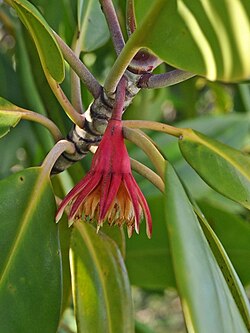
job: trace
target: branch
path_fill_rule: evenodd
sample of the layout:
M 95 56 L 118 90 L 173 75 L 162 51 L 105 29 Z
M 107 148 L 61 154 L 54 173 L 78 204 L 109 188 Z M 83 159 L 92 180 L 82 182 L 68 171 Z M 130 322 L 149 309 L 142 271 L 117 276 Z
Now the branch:
M 60 47 L 62 52 L 65 59 L 80 78 L 95 99 L 100 95 L 102 88 L 98 81 L 95 78 L 92 74 L 87 68 L 74 53 L 68 45 L 54 32 L 54 35 Z
M 112 0 L 99 0 L 101 7 L 106 18 L 106 19 L 109 29 L 113 43 L 117 55 L 120 54 L 120 53 L 124 46 L 125 45 L 124 40 L 122 33 L 116 13 L 113 5 Z
M 136 30 L 136 22 L 135 15 L 134 0 L 129 0 L 127 1 L 126 16 L 126 22 L 127 32 L 129 36 Z
M 139 81 L 137 86 L 140 88 L 146 88 L 150 89 L 166 87 L 177 84 L 195 76 L 195 74 L 181 70 L 177 69 L 166 73 L 160 74 L 150 74 L 150 73 L 142 75 L 142 76 Z

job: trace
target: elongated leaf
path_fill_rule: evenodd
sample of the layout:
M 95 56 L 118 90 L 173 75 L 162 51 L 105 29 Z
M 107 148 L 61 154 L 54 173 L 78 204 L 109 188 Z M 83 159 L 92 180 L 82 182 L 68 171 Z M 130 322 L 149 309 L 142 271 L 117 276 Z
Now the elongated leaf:
M 222 274 L 208 244 L 200 226 L 191 204 L 181 184 L 172 167 L 169 164 L 166 169 L 166 219 L 170 244 L 178 288 L 182 302 L 184 314 L 187 326 L 190 332 L 223 332 L 227 333 L 244 332 L 248 332 L 233 298 Z
M 221 208 L 208 203 L 206 199 L 198 202 L 198 204 L 205 216 L 211 226 L 223 245 L 243 284 L 246 286 L 250 284 L 250 267 L 249 263 L 250 253 L 250 227 L 249 222 L 244 220 L 243 218 L 225 210 Z
M 85 223 L 77 222 L 76 227 L 72 234 L 71 251 L 71 266 L 73 286 L 73 296 L 78 328 L 78 333 L 93 332 L 113 333 L 120 332 L 129 333 L 134 331 L 132 304 L 130 287 L 124 263 L 120 252 L 114 242 L 108 237 L 103 234 L 96 234 L 96 230 L 92 226 Z
M 249 120 L 247 115 L 242 113 L 237 113 L 218 116 L 204 116 L 190 120 L 177 123 L 176 126 L 183 128 L 191 128 L 203 133 L 208 136 L 216 140 L 218 140 L 239 150 L 244 144 L 246 142 L 249 131 Z M 216 193 L 212 190 L 186 162 L 183 157 L 178 146 L 178 140 L 163 133 L 154 133 L 151 137 L 161 149 L 162 152 L 168 157 L 169 161 L 173 164 L 181 178 L 188 188 L 192 193 L 192 195 L 195 199 L 203 197 L 207 199 L 209 195 L 214 199 Z M 135 148 L 132 148 L 131 153 L 133 154 L 134 158 L 140 161 L 144 164 L 148 163 L 147 159 L 143 153 Z M 153 189 L 149 189 L 145 188 L 145 192 L 153 196 Z M 233 209 L 237 204 L 232 205 L 232 201 L 226 200 L 230 203 L 228 208 Z M 145 179 L 143 182 L 149 183 Z
M 169 287 L 176 287 L 171 257 L 165 223 L 164 222 L 164 218 L 161 213 L 164 211 L 164 204 L 162 195 L 154 198 L 149 198 L 148 201 L 153 221 L 153 237 L 149 240 L 144 231 L 144 227 L 142 224 L 142 229 L 139 235 L 134 234 L 126 243 L 126 265 L 131 283 L 131 284 L 151 290 L 163 290 Z
M 54 222 L 55 208 L 55 202 L 48 176 L 43 173 L 43 168 L 30 168 L 15 174 L 5 179 L 0 182 L 0 213 L 1 217 L 0 230 L 0 312 L 0 332 L 17 333 L 32 333 L 56 332 L 60 315 L 61 299 L 60 252 L 58 238 L 58 229 Z
M 29 31 L 36 45 L 43 68 L 44 72 L 49 72 L 52 77 L 59 83 L 63 81 L 64 77 L 64 66 L 63 57 L 51 30 L 51 29 L 47 23 L 36 8 L 29 2 L 25 0 L 7 0 L 16 10 L 21 20 L 26 27 Z
M 101 10 L 101 7 L 99 1 L 93 0 L 78 0 L 78 28 L 80 32 L 79 38 L 81 50 L 85 52 L 89 52 L 94 50 L 98 48 L 104 44 L 108 40 L 109 36 L 109 32 L 107 24 L 104 16 Z
M 202 134 L 191 130 L 185 130 L 183 137 L 179 142 L 179 146 L 183 155 L 187 161 L 201 177 L 202 179 L 214 189 L 225 196 L 241 204 L 249 209 L 250 207 L 250 157 L 237 150 L 232 148 L 217 141 L 209 138 Z
M 245 291 L 238 276 L 221 243 L 206 220 L 204 216 L 199 209 L 196 210 L 203 231 L 209 243 L 209 245 L 212 251 L 221 270 L 230 290 L 237 306 L 244 320 L 246 326 L 250 331 L 250 311 L 249 302 L 245 293 Z
M 147 47 L 162 59 L 172 66 L 205 76 L 211 80 L 217 80 L 232 81 L 250 78 L 250 64 L 249 60 L 250 44 L 250 2 L 247 0 L 237 0 L 231 1 L 223 0 L 219 1 L 209 0 L 204 1 L 196 0 L 192 1 L 186 0 L 156 0 L 153 2 L 136 0 L 135 5 L 138 21 L 138 28 L 127 44 L 123 52 L 140 47 Z
M 121 253 L 123 258 L 125 258 L 126 254 L 126 242 L 124 232 L 125 231 L 121 228 L 115 228 L 107 224 L 104 224 L 102 227 L 102 233 L 106 234 L 106 235 L 114 241 L 118 247 Z

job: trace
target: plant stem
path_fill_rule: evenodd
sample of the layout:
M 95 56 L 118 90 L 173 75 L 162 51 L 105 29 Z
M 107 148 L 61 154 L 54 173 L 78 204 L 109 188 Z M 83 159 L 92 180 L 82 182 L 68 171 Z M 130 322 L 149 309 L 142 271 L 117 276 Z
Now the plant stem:
M 56 144 L 51 150 L 48 154 L 44 160 L 42 164 L 42 168 L 44 169 L 44 173 L 46 173 L 50 175 L 52 169 L 54 165 L 57 160 L 61 155 L 65 151 L 70 154 L 74 154 L 75 150 L 75 148 L 74 144 L 66 140 L 61 140 L 56 143 Z
M 165 87 L 177 84 L 195 76 L 195 74 L 187 72 L 182 70 L 177 69 L 175 70 L 161 74 L 144 74 L 140 79 L 137 86 L 140 88 L 146 88 L 150 89 L 159 88 Z
M 129 39 L 125 47 L 116 60 L 107 77 L 104 84 L 104 89 L 107 95 L 112 95 L 115 91 L 118 83 L 129 65 L 131 61 L 139 50 L 139 47 L 132 45 L 131 47 L 127 46 L 130 42 L 131 39 Z
M 56 142 L 62 139 L 64 137 L 63 136 L 59 129 L 56 125 L 54 125 L 56 124 L 46 117 L 38 113 L 28 110 L 20 108 L 17 108 L 17 110 L 0 110 L 0 115 L 1 113 L 2 112 L 12 114 L 14 113 L 20 115 L 21 119 L 27 120 L 39 123 L 48 129 Z
M 118 56 L 119 53 L 120 54 L 125 44 L 121 29 L 119 23 L 113 4 L 112 0 L 99 0 L 100 3 L 108 25 L 111 36 L 115 50 Z
M 152 121 L 136 120 L 124 120 L 123 123 L 125 127 L 132 128 L 149 129 L 157 131 L 166 133 L 175 137 L 180 138 L 182 137 L 185 131 L 185 129 L 178 128 L 162 123 Z
M 99 96 L 102 90 L 102 87 L 92 74 L 87 68 L 74 53 L 68 45 L 54 32 L 54 35 L 60 47 L 62 52 L 65 59 L 80 78 L 83 83 L 84 83 L 86 87 L 95 99 Z
M 77 112 L 67 98 L 60 86 L 49 74 L 45 72 L 46 77 L 49 84 L 55 96 L 66 113 L 73 122 L 81 128 L 83 127 L 85 117 Z
M 134 0 L 127 0 L 126 17 L 126 24 L 127 32 L 129 36 L 136 30 L 135 10 L 134 5 Z
M 149 168 L 141 163 L 134 159 L 130 158 L 131 168 L 135 171 L 141 175 L 145 178 L 146 178 L 154 185 L 163 193 L 164 193 L 165 187 L 163 180 L 154 172 Z
M 71 89 L 71 102 L 76 111 L 82 114 L 83 112 L 83 106 L 81 92 L 81 85 L 79 76 L 78 76 L 72 68 L 70 68 Z M 77 29 L 72 45 L 72 50 L 75 54 L 77 58 L 79 58 L 81 51 L 78 34 L 78 29 Z
M 160 177 L 164 180 L 165 174 L 165 160 L 159 151 L 150 139 L 145 136 L 144 133 L 140 132 L 140 131 L 125 127 L 123 127 L 123 133 L 124 137 L 135 144 L 143 150 L 149 158 L 155 167 Z

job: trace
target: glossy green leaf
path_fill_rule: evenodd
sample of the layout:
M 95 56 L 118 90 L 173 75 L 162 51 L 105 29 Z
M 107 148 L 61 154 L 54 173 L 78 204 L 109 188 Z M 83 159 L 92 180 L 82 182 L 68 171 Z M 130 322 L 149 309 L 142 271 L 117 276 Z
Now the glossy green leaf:
M 246 286 L 250 284 L 250 267 L 249 263 L 250 253 L 250 226 L 248 221 L 246 221 L 241 217 L 231 213 L 220 207 L 207 202 L 207 200 L 203 200 L 198 202 L 199 206 L 204 214 L 206 218 L 223 245 L 229 257 L 243 284 Z
M 66 41 L 69 46 L 75 34 L 76 24 L 76 13 L 77 1 L 67 0 L 60 1 L 60 10 L 58 10 L 58 0 L 32 0 L 32 3 L 42 12 L 43 16 L 52 29 L 60 32 L 60 36 Z
M 79 42 L 81 51 L 88 52 L 95 50 L 104 44 L 109 38 L 109 32 L 107 24 L 100 5 L 99 1 L 93 0 L 78 0 L 78 28 L 80 33 L 79 38 Z
M 65 309 L 69 306 L 71 293 L 71 278 L 69 260 L 69 252 L 70 244 L 71 228 L 68 227 L 68 222 L 66 217 L 63 217 L 59 225 L 59 236 L 61 252 L 62 262 L 62 277 L 63 287 L 62 292 L 63 290 L 62 301 L 62 305 L 61 309 L 62 313 L 63 313 Z
M 7 0 L 11 5 L 16 10 L 19 17 L 30 33 L 35 43 L 41 62 L 44 71 L 49 73 L 58 83 L 62 82 L 64 78 L 64 63 L 63 59 L 62 54 L 53 35 L 52 30 L 36 8 L 29 2 L 25 0 Z
M 176 278 L 178 289 L 182 302 L 183 310 L 188 330 L 191 332 L 218 332 L 233 333 L 248 332 L 238 309 L 206 239 L 200 226 L 191 204 L 181 184 L 172 167 L 169 164 L 166 169 L 166 200 L 165 213 L 170 245 Z
M 20 114 L 15 113 L 11 113 L 3 111 L 0 111 L 0 138 L 4 136 L 9 132 L 11 127 L 15 127 L 17 125 L 21 118 Z
M 141 225 L 141 230 L 139 235 L 134 234 L 126 243 L 126 265 L 131 283 L 136 286 L 152 290 L 163 290 L 169 287 L 175 287 L 175 279 L 172 264 L 166 227 L 164 222 L 164 218 L 160 212 L 164 211 L 164 206 L 163 197 L 158 195 L 157 197 L 147 199 L 149 204 L 153 222 L 153 232 L 151 240 L 146 236 L 145 225 Z
M 118 248 L 111 238 L 100 232 L 97 234 L 95 228 L 86 223 L 77 222 L 72 234 L 71 245 L 71 267 L 73 287 L 73 295 L 78 331 L 80 333 L 90 332 L 97 333 L 101 332 L 106 333 L 134 333 L 133 309 L 130 286 L 125 266 L 120 252 Z
M 68 219 L 66 214 L 64 214 L 59 224 L 58 223 L 59 231 L 59 237 L 61 253 L 62 267 L 62 282 L 63 286 L 62 291 L 62 300 L 61 313 L 63 313 L 70 304 L 71 298 L 71 276 L 69 259 L 70 241 L 72 229 L 68 227 Z M 54 193 L 56 197 L 64 198 L 65 194 L 64 186 L 66 182 L 65 178 L 67 178 L 67 171 L 51 178 Z M 64 181 L 62 180 L 64 176 Z
M 231 292 L 237 306 L 244 320 L 246 326 L 250 331 L 250 309 L 249 302 L 244 289 L 234 268 L 231 262 L 220 241 L 207 221 L 205 217 L 197 206 L 196 214 L 197 213 L 202 229 L 212 251 Z
M 5 179 L 0 182 L 0 213 L 1 217 L 0 230 L 0 314 L 1 332 L 16 333 L 33 333 L 55 332 L 59 323 L 61 303 L 61 268 L 60 251 L 58 237 L 58 228 L 54 221 L 56 207 L 50 181 L 48 175 L 39 167 L 24 170 Z
M 239 151 L 221 143 L 218 141 L 211 139 L 200 133 L 190 130 L 185 130 L 182 138 L 179 142 L 179 146 L 184 157 L 192 167 L 201 177 L 204 181 L 214 189 L 225 196 L 239 203 L 248 208 L 250 208 L 250 157 L 246 154 L 244 154 Z
M 101 229 L 102 233 L 104 233 L 115 242 L 119 249 L 121 253 L 123 258 L 125 258 L 126 254 L 126 241 L 124 233 L 124 231 L 122 228 L 110 226 L 109 224 L 104 224 Z
M 211 80 L 235 81 L 249 78 L 250 74 L 249 50 L 250 40 L 250 2 L 247 0 L 235 0 L 232 2 L 225 0 L 218 1 L 210 0 L 202 1 L 196 0 L 192 1 L 186 0 L 156 0 L 152 3 L 137 0 L 135 5 L 138 21 L 138 28 L 127 44 L 123 52 L 136 48 L 145 47 L 150 49 L 163 60 L 172 66 L 204 76 Z
M 4 136 L 10 131 L 10 127 L 15 127 L 18 123 L 20 121 L 21 117 L 19 113 L 14 113 L 6 112 L 6 110 L 16 110 L 17 108 L 16 106 L 8 101 L 1 97 L 0 98 L 0 138 Z

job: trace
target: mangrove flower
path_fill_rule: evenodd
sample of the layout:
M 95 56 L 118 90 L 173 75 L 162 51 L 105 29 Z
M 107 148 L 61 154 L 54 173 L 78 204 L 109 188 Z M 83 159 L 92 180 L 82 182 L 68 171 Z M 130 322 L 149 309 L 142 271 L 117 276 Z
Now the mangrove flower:
M 58 222 L 66 206 L 70 205 L 69 218 L 69 224 L 72 224 L 76 219 L 93 220 L 97 221 L 97 231 L 106 220 L 110 225 L 116 225 L 121 226 L 126 223 L 129 238 L 135 229 L 138 234 L 143 213 L 146 221 L 146 228 L 148 237 L 151 237 L 152 227 L 152 221 L 149 208 L 145 198 L 132 175 L 129 156 L 125 145 L 122 130 L 121 113 L 114 109 L 113 116 L 109 122 L 100 144 L 93 158 L 90 170 L 86 175 L 66 196 L 59 206 L 56 218 Z

